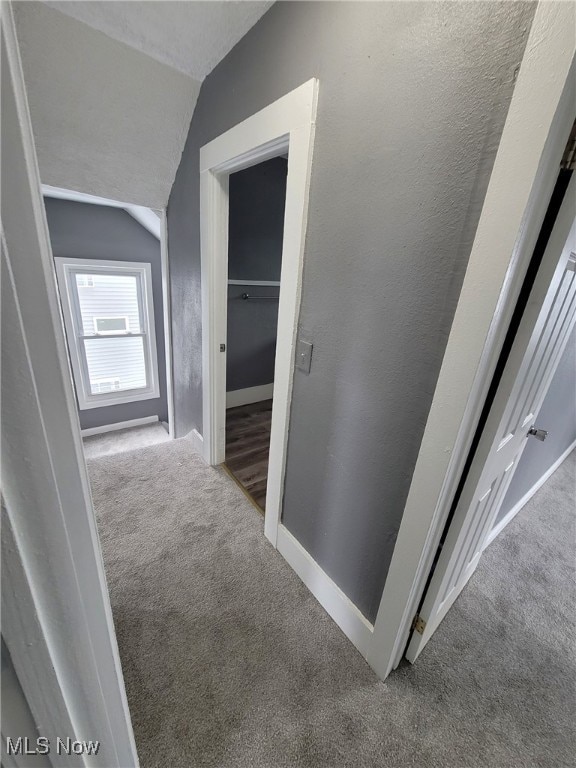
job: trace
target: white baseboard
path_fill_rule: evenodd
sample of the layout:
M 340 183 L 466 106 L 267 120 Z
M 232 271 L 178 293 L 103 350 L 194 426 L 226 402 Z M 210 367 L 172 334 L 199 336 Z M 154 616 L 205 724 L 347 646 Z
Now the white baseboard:
M 226 393 L 226 409 L 231 408 L 272 399 L 274 384 L 270 384 L 230 391 Z
M 546 472 L 514 506 L 498 524 L 491 530 L 486 539 L 483 549 L 487 547 L 501 532 L 544 484 L 559 467 L 576 447 L 576 441 L 574 441 Z
M 191 442 L 196 453 L 198 453 L 204 459 L 204 450 L 203 437 L 195 428 L 191 432 L 186 435 L 186 439 L 187 439 Z
M 281 523 L 278 527 L 277 548 L 296 573 L 331 617 L 362 655 L 366 657 L 367 651 L 373 632 L 373 626 L 362 614 L 359 610 L 330 578 L 314 560 L 311 556 Z
M 82 437 L 86 437 L 99 434 L 140 426 L 157 422 L 159 421 L 159 417 L 157 416 L 152 416 L 115 423 L 92 428 L 82 429 L 81 432 Z

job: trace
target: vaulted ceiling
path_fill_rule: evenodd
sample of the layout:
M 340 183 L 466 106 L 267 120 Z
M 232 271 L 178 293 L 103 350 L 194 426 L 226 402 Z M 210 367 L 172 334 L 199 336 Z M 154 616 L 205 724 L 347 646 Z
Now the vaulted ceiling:
M 46 4 L 158 60 L 200 81 L 215 67 L 273 3 L 248 0 L 219 2 L 215 1 L 173 2 L 164 0 L 140 2 L 117 0 L 113 2 L 103 2 L 96 0 L 46 0 Z
M 42 183 L 157 209 L 167 204 L 202 80 L 273 3 L 269 2 L 107 2 L 103 0 L 84 2 L 17 2 L 13 4 Z

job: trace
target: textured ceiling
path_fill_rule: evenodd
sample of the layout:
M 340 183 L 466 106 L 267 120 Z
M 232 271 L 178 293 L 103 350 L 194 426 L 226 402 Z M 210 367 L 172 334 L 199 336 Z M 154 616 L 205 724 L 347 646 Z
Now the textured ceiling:
M 48 0 L 47 5 L 106 34 L 114 39 L 141 51 L 161 62 L 171 66 L 198 80 L 203 80 L 257 21 L 271 6 L 274 2 L 256 2 L 249 0 L 220 2 L 216 0 L 208 2 L 175 2 L 171 0 L 138 2 L 120 0 L 113 2 L 98 0 L 79 1 L 74 0 L 54 1 Z
M 202 80 L 271 6 L 273 2 L 178 2 L 89 0 L 84 2 L 14 2 L 15 16 L 41 176 L 44 184 L 158 209 L 166 205 L 184 145 Z
M 160 208 L 166 205 L 179 162 L 200 87 L 199 81 L 41 3 L 18 1 L 15 5 L 16 25 L 41 177 L 44 184 L 149 207 Z

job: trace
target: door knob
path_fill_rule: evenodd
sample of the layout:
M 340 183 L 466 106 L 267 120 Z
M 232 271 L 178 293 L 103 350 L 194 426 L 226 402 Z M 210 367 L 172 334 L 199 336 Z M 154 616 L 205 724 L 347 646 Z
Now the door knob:
M 536 428 L 534 425 L 529 429 L 528 434 L 529 436 L 533 436 L 537 439 L 541 441 L 545 441 L 547 437 L 548 433 L 546 430 Z

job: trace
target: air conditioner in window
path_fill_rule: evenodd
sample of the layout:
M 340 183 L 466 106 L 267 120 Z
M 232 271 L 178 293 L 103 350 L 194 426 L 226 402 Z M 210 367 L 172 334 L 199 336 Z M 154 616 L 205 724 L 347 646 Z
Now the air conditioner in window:
M 130 330 L 129 318 L 126 316 L 94 316 L 93 318 L 95 333 L 98 335 L 107 335 L 128 334 Z

